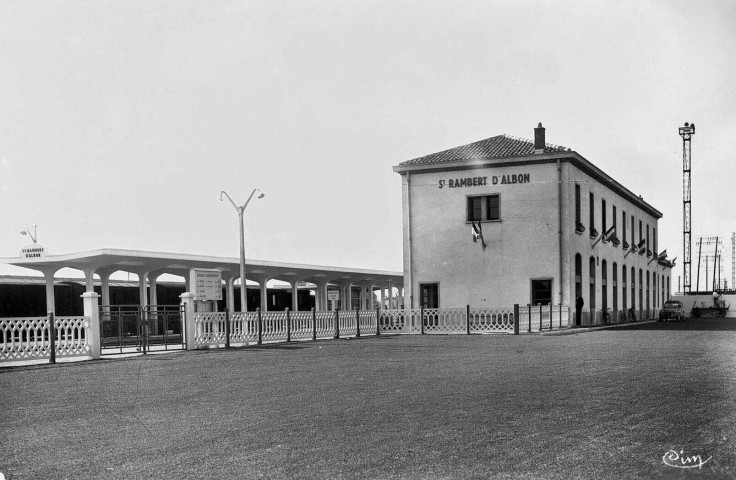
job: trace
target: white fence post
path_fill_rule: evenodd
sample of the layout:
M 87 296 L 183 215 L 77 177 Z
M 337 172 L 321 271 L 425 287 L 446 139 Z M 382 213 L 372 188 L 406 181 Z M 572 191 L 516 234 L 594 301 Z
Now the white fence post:
M 195 305 L 194 294 L 189 292 L 185 292 L 180 295 L 181 304 L 184 308 L 184 318 L 182 324 L 184 328 L 186 336 L 186 350 L 195 350 Z
M 90 354 L 93 359 L 100 359 L 101 348 L 100 327 L 98 294 L 94 292 L 86 292 L 81 295 L 83 299 L 84 316 L 88 319 L 89 323 L 87 330 L 87 340 L 90 347 Z

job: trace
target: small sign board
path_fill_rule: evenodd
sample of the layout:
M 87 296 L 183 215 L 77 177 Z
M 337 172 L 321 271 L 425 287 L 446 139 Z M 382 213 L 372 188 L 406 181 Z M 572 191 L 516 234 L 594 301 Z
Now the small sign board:
M 340 297 L 339 290 L 328 290 L 327 295 L 328 300 L 333 301 L 338 301 Z
M 22 247 L 21 249 L 20 256 L 22 258 L 34 258 L 45 257 L 48 253 L 44 246 L 40 244 L 36 243 L 32 243 Z
M 195 300 L 205 301 L 210 300 L 222 300 L 222 274 L 220 270 L 212 269 L 191 269 L 191 280 L 193 280 Z

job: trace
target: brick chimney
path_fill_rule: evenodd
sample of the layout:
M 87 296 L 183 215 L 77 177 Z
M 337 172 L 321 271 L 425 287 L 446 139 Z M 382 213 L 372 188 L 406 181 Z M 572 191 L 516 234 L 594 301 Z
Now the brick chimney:
M 540 122 L 534 130 L 534 154 L 544 153 L 545 145 L 545 129 Z

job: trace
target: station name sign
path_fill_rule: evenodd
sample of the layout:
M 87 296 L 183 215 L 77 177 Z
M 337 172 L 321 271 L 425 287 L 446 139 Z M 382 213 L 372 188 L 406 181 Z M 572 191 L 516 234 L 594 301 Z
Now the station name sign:
M 37 243 L 33 243 L 22 247 L 20 254 L 20 258 L 36 258 L 45 257 L 48 253 L 45 248 L 45 247 Z
M 449 188 L 456 188 L 480 186 L 504 184 L 515 184 L 530 183 L 530 173 L 524 173 L 522 174 L 509 174 L 497 176 L 491 176 L 458 178 L 440 179 L 438 186 L 441 189 L 446 186 Z

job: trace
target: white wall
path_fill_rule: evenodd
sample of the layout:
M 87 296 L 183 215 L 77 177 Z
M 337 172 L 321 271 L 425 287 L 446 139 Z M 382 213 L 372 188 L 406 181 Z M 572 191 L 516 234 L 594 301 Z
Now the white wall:
M 556 165 L 549 164 L 418 174 L 411 174 L 411 235 L 413 240 L 411 263 L 413 270 L 411 281 L 415 307 L 419 307 L 419 283 L 439 283 L 439 307 L 486 306 L 511 305 L 515 303 L 525 304 L 530 301 L 532 279 L 553 278 L 553 299 L 558 287 L 558 230 Z M 467 196 L 499 194 L 501 220 L 497 222 L 483 222 L 482 229 L 487 248 L 483 250 L 480 243 L 473 243 L 470 223 L 466 221 Z M 486 177 L 486 185 L 450 188 L 449 180 L 466 177 Z M 528 183 L 502 184 L 502 175 L 530 174 Z M 405 259 L 408 252 L 408 243 L 405 235 Z M 439 188 L 439 180 L 445 180 L 444 188 Z M 498 181 L 493 185 L 494 175 Z M 409 211 L 405 203 L 404 212 Z

